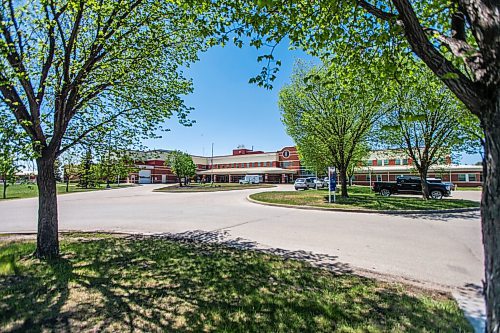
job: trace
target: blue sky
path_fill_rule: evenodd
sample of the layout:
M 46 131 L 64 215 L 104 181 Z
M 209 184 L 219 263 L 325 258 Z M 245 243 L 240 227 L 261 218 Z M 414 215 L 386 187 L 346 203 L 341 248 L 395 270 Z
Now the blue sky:
M 211 142 L 214 142 L 214 155 L 230 154 L 239 144 L 243 144 L 248 148 L 267 151 L 276 151 L 287 145 L 293 145 L 293 141 L 286 133 L 280 119 L 280 113 L 277 105 L 279 89 L 289 81 L 295 59 L 312 59 L 303 52 L 287 50 L 287 45 L 281 44 L 275 52 L 275 57 L 283 62 L 272 90 L 267 90 L 254 84 L 249 84 L 248 80 L 259 73 L 263 65 L 256 60 L 258 55 L 263 54 L 266 50 L 257 50 L 251 47 L 238 48 L 232 45 L 224 47 L 215 47 L 200 55 L 200 60 L 185 71 L 185 74 L 193 79 L 194 91 L 191 95 L 185 97 L 186 104 L 195 108 L 189 117 L 197 122 L 191 127 L 185 127 L 177 123 L 174 117 L 166 124 L 171 131 L 163 134 L 161 139 L 145 141 L 149 148 L 177 149 L 197 155 L 211 155 Z
M 166 123 L 170 131 L 162 134 L 162 138 L 148 140 L 143 143 L 150 149 L 178 149 L 192 154 L 209 156 L 211 152 L 211 144 L 214 143 L 214 155 L 227 155 L 240 144 L 256 150 L 275 151 L 285 146 L 294 145 L 293 140 L 286 134 L 284 126 L 281 122 L 277 103 L 280 88 L 289 81 L 295 60 L 300 59 L 315 60 L 302 51 L 296 50 L 288 50 L 288 44 L 282 43 L 275 51 L 275 57 L 283 62 L 272 91 L 248 83 L 249 79 L 259 73 L 263 64 L 257 62 L 256 58 L 267 51 L 245 46 L 241 49 L 231 44 L 225 47 L 214 47 L 200 55 L 200 60 L 185 71 L 186 76 L 193 79 L 194 92 L 185 97 L 186 105 L 194 107 L 190 118 L 196 121 L 191 128 L 179 124 L 174 117 Z M 480 155 L 462 155 L 462 163 L 472 164 L 480 160 Z

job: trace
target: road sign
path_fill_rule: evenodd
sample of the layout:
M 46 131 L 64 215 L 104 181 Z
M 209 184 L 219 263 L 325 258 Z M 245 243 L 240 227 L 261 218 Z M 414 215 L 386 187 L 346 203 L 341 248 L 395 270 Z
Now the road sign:
M 335 194 L 337 182 L 337 177 L 336 168 L 334 167 L 330 167 L 328 168 L 329 184 L 329 203 L 331 203 L 332 201 L 331 199 L 332 193 L 333 190 L 333 201 L 334 203 L 336 200 L 336 196 Z
M 329 186 L 331 191 L 335 191 L 336 190 L 337 182 L 337 175 L 336 170 L 333 166 L 332 168 L 329 168 Z

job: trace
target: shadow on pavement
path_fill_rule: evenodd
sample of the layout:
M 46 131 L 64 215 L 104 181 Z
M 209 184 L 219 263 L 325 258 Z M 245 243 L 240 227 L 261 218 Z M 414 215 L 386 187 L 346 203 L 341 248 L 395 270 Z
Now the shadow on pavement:
M 471 211 L 458 213 L 444 213 L 422 214 L 391 214 L 391 215 L 409 219 L 422 220 L 430 220 L 446 222 L 451 222 L 456 219 L 471 220 L 480 220 L 480 211 L 479 210 L 475 211 Z

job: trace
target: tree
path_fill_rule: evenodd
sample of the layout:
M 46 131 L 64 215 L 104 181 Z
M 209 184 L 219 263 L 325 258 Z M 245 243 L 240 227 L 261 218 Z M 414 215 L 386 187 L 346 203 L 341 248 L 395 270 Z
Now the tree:
M 90 187 L 95 187 L 95 171 L 93 158 L 91 149 L 87 149 L 86 153 L 82 158 L 80 165 L 79 163 L 78 174 L 79 182 L 78 186 L 86 189 Z
M 336 167 L 340 176 L 342 197 L 347 197 L 348 173 L 349 169 L 358 164 L 361 151 L 366 151 L 366 143 L 373 125 L 384 112 L 384 93 L 381 88 L 364 78 L 371 75 L 360 65 L 357 72 L 353 71 L 346 75 L 344 68 L 346 64 L 333 64 L 326 69 L 318 68 L 309 69 L 303 65 L 299 64 L 294 71 L 291 84 L 282 88 L 279 95 L 279 105 L 287 132 L 294 140 L 302 157 L 306 159 L 306 165 L 316 165 L 320 154 L 324 154 L 324 160 Z
M 100 156 L 99 162 L 94 166 L 95 174 L 96 172 L 95 178 L 106 183 L 108 188 L 110 183 L 112 179 L 117 179 L 117 184 L 121 183 L 120 182 L 120 178 L 125 178 L 131 173 L 137 171 L 137 169 L 132 159 L 125 152 L 121 151 L 109 151 Z
M 190 155 L 180 151 L 176 150 L 170 152 L 167 156 L 165 163 L 166 166 L 170 167 L 171 171 L 177 176 L 179 182 L 179 186 L 182 187 L 182 178 L 191 177 L 196 176 L 196 166 L 193 161 Z
M 197 52 L 204 49 L 205 37 L 212 32 L 208 14 L 202 16 L 185 5 L 176 2 L 153 0 L 116 1 L 56 0 L 32 0 L 22 1 L 2 0 L 0 11 L 0 97 L 29 137 L 35 154 L 38 173 L 37 183 L 39 191 L 38 227 L 36 257 L 51 258 L 59 256 L 58 221 L 54 162 L 56 158 L 94 133 L 107 130 L 109 123 L 115 124 L 118 130 L 134 132 L 139 137 L 152 136 L 175 111 L 181 124 L 190 125 L 187 116 L 190 110 L 179 97 L 192 91 L 191 82 L 183 77 L 179 68 L 197 59 Z
M 15 123 L 4 110 L 0 110 L 0 176 L 3 185 L 2 198 L 7 199 L 7 187 L 15 181 L 16 175 L 20 170 L 19 160 L 19 156 L 25 153 L 24 156 L 27 156 L 26 147 L 23 147 L 22 136 L 19 132 Z
M 1 156 L 0 161 L 0 176 L 2 180 L 3 185 L 3 189 L 2 198 L 5 199 L 7 198 L 7 187 L 14 182 L 16 178 L 16 174 L 19 170 L 19 168 L 12 157 L 3 157 L 3 151 L 0 155 Z
M 272 0 L 246 1 L 219 0 L 218 4 L 222 19 L 217 24 L 223 41 L 227 41 L 231 32 L 236 34 L 235 43 L 240 46 L 243 42 L 242 37 L 250 38 L 250 44 L 258 48 L 265 45 L 270 46 L 271 52 L 259 56 L 258 60 L 266 62 L 261 73 L 250 81 L 266 87 L 271 87 L 280 63 L 272 54 L 276 44 L 288 37 L 292 47 L 300 48 L 314 55 L 329 56 L 333 53 L 339 58 L 362 54 L 368 59 L 373 55 L 382 55 L 387 61 L 379 68 L 381 76 L 402 81 L 412 81 L 412 72 L 400 72 L 404 67 L 398 61 L 411 61 L 416 56 L 462 101 L 468 110 L 479 118 L 484 134 L 484 173 L 481 212 L 484 250 L 485 254 L 485 277 L 484 286 L 487 309 L 487 332 L 500 332 L 500 232 L 500 37 L 500 2 L 492 0 L 447 0 L 421 1 L 399 0 L 374 1 L 364 0 L 316 0 L 276 1 Z
M 462 119 L 468 117 L 467 112 L 460 101 L 448 91 L 444 85 L 436 79 L 426 70 L 417 71 L 416 80 L 402 85 L 397 85 L 398 89 L 397 98 L 392 100 L 394 107 L 392 112 L 382 119 L 383 124 L 381 128 L 381 139 L 392 148 L 405 152 L 408 157 L 412 159 L 421 180 L 422 194 L 424 200 L 429 199 L 429 191 L 427 181 L 427 175 L 430 168 L 440 163 L 457 148 L 468 144 L 471 130 L 478 127 L 478 123 L 468 122 L 466 127 L 462 126 Z M 478 138 L 472 141 L 479 143 Z
M 133 160 L 128 154 L 122 153 L 121 155 L 116 158 L 113 167 L 114 176 L 118 177 L 117 178 L 117 183 L 119 186 L 120 182 L 120 179 L 123 179 L 128 177 L 131 173 L 138 172 L 138 169 Z

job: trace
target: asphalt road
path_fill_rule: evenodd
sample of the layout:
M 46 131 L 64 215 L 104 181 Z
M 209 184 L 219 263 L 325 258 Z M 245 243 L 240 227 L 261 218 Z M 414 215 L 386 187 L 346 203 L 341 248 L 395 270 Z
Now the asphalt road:
M 155 193 L 151 191 L 159 185 L 151 185 L 111 190 L 63 195 L 59 197 L 60 230 L 98 230 L 149 233 L 185 233 L 190 236 L 203 237 L 208 240 L 218 239 L 235 240 L 241 246 L 295 251 L 296 256 L 344 269 L 357 268 L 437 285 L 461 287 L 471 284 L 481 286 L 483 256 L 479 213 L 424 215 L 391 215 L 314 211 L 264 206 L 248 202 L 245 198 L 250 194 L 264 189 L 208 193 Z M 36 232 L 37 199 L 20 199 L 0 202 L 0 232 Z M 480 192 L 462 192 L 455 195 L 479 200 Z M 292 189 L 288 185 L 280 189 Z

